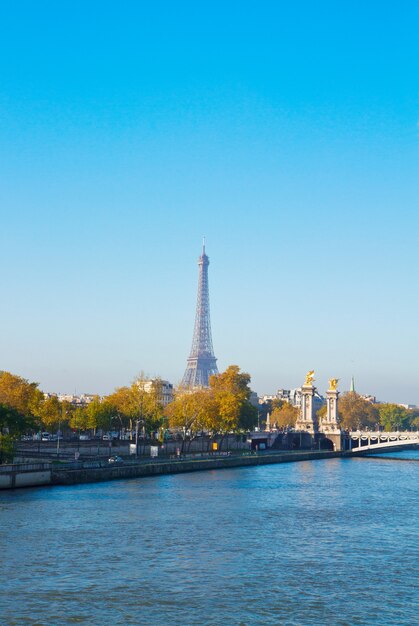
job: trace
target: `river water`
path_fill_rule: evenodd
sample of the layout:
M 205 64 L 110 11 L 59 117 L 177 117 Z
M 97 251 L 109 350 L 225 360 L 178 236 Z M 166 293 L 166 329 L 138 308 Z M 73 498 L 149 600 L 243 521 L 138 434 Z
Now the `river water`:
M 137 479 L 74 486 L 18 490 L 0 493 L 0 626 L 28 625 L 57 626 L 70 624 L 107 625 L 288 625 L 412 625 L 418 623 L 417 587 L 418 473 L 418 452 L 403 453 L 417 460 L 401 460 L 386 458 L 315 461 Z

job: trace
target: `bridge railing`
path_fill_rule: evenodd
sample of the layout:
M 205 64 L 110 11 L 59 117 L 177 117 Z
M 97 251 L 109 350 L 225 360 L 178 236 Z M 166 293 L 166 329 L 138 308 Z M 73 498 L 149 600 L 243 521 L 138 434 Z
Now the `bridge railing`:
M 401 446 L 413 444 L 419 444 L 419 432 L 403 431 L 384 432 L 382 431 L 353 431 L 348 434 L 349 442 L 349 450 L 356 451 L 382 447 Z M 359 445 L 354 445 L 355 443 Z

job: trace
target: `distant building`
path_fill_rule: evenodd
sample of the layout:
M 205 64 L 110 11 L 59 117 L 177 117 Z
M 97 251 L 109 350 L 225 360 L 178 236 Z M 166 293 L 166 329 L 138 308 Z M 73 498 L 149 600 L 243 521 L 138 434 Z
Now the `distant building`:
M 43 395 L 45 400 L 46 400 L 53 397 L 57 397 L 57 394 L 55 393 L 44 392 Z
M 368 402 L 373 404 L 377 403 L 376 396 L 370 395 L 360 395 L 361 398 Z
M 261 398 L 259 398 L 259 404 L 266 404 L 272 402 L 272 401 L 277 399 L 277 396 L 275 395 L 265 395 Z
M 85 406 L 93 401 L 96 395 L 90 394 L 83 394 L 79 395 L 71 394 L 44 393 L 44 398 L 47 399 L 52 397 L 56 397 L 59 402 L 67 402 L 75 406 Z
M 283 401 L 287 402 L 293 406 L 299 408 L 301 407 L 301 400 L 302 396 L 301 387 L 289 390 L 283 389 L 278 390 L 276 398 Z M 313 405 L 315 411 L 319 410 L 326 402 L 325 398 L 316 391 L 313 398 Z
M 174 395 L 173 389 L 173 385 L 169 381 L 158 379 L 152 379 L 144 381 L 139 381 L 139 384 L 141 384 L 145 392 L 150 393 L 159 385 L 160 391 L 160 400 L 164 406 L 166 406 L 173 401 Z
M 290 397 L 291 391 L 286 389 L 279 389 L 277 393 L 277 399 L 291 403 L 290 401 Z

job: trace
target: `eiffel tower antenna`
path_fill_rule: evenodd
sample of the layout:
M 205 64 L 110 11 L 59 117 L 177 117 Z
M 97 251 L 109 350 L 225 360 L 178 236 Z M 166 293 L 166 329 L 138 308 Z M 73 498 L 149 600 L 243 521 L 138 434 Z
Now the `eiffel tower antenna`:
M 209 387 L 209 377 L 214 374 L 218 373 L 212 342 L 210 315 L 208 276 L 209 259 L 205 251 L 205 238 L 204 236 L 202 253 L 198 262 L 199 269 L 198 292 L 195 322 L 191 351 L 187 362 L 187 366 L 182 381 L 181 386 L 186 388 Z

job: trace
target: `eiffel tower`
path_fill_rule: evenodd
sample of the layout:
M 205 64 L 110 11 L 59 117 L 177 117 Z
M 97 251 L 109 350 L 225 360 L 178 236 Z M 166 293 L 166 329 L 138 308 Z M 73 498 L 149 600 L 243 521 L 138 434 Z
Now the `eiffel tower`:
M 181 386 L 186 388 L 209 387 L 209 377 L 214 374 L 218 373 L 215 356 L 213 350 L 210 320 L 209 291 L 208 284 L 208 273 L 209 259 L 205 252 L 205 242 L 204 240 L 202 253 L 198 260 L 199 271 L 198 292 L 195 323 L 191 352 L 187 362 L 187 366 L 182 381 Z

